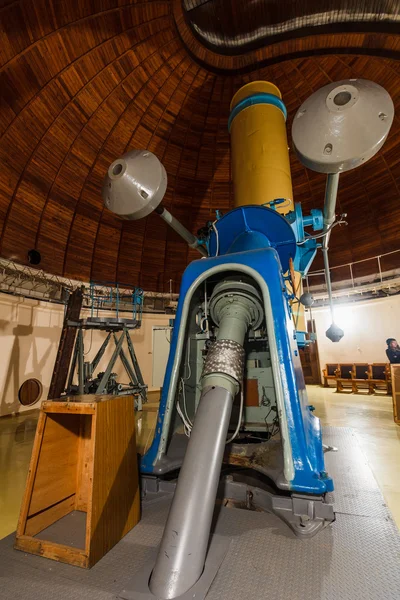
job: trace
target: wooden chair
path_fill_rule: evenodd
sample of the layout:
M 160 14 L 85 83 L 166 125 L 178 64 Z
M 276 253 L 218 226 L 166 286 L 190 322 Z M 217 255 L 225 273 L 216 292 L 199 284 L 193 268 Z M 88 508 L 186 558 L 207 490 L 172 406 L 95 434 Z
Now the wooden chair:
M 377 390 L 382 390 L 389 394 L 391 393 L 391 378 L 390 363 L 372 363 L 369 367 L 370 384 L 373 390 L 373 392 Z
M 353 368 L 353 392 L 358 393 L 359 389 L 367 389 L 369 394 L 373 394 L 374 389 L 371 383 L 370 376 L 370 365 L 367 363 L 354 363 Z
M 342 392 L 346 389 L 350 388 L 351 392 L 354 392 L 354 381 L 353 383 L 354 375 L 354 364 L 345 363 L 347 364 L 339 364 L 336 373 L 336 392 Z
M 326 368 L 324 369 L 323 370 L 323 383 L 324 387 L 329 387 L 329 380 L 336 380 L 336 372 L 339 366 L 336 362 L 336 364 L 326 364 Z

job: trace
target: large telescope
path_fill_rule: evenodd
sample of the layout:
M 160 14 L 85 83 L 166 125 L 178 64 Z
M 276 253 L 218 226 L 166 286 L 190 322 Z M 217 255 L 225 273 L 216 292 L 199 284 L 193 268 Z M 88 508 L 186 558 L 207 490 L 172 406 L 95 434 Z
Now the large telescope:
M 316 208 L 307 216 L 293 200 L 286 126 L 286 109 L 277 87 L 261 80 L 244 86 L 233 97 L 229 122 L 234 190 L 234 208 L 210 224 L 200 240 L 174 219 L 161 203 L 167 184 L 166 172 L 156 157 L 148 151 L 130 151 L 111 165 L 102 190 L 106 206 L 123 218 L 140 219 L 154 210 L 206 258 L 192 262 L 184 272 L 154 438 L 140 465 L 145 486 L 180 468 L 178 481 L 156 560 L 148 569 L 148 580 L 134 578 L 123 598 L 151 599 L 204 598 L 224 556 L 218 540 L 210 532 L 222 466 L 240 465 L 267 482 L 257 496 L 300 537 L 311 537 L 335 519 L 328 495 L 334 485 L 325 468 L 320 424 L 308 402 L 298 349 L 306 341 L 294 316 L 302 279 L 307 274 L 321 239 L 327 256 L 327 242 L 335 221 L 337 173 L 367 161 L 384 143 L 393 118 L 393 106 L 387 93 L 379 86 L 358 79 L 323 87 L 296 114 L 293 135 L 296 151 L 304 165 L 329 173 L 324 212 Z M 348 117 L 357 106 L 363 111 L 360 118 L 351 123 L 351 135 L 347 133 Z M 234 470 L 236 490 L 246 485 Z M 350 137 L 359 135 L 361 145 L 351 144 Z M 277 491 L 268 493 L 272 483 Z M 369 128 L 363 126 L 367 117 Z

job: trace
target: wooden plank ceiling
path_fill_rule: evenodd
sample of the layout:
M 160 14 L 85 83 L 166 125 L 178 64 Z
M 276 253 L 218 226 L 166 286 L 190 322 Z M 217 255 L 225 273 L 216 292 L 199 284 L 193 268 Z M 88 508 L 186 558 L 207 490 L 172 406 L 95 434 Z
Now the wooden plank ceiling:
M 332 54 L 330 36 L 315 36 L 315 44 L 325 44 L 324 55 L 313 55 L 313 36 L 296 40 L 296 51 L 311 56 L 287 56 L 282 48 L 275 64 L 262 65 L 258 50 L 245 54 L 246 73 L 238 72 L 238 65 L 220 58 L 216 69 L 216 54 L 202 47 L 201 59 L 188 50 L 176 25 L 182 4 L 160 0 L 119 5 L 115 0 L 36 0 L 32 2 L 17 0 L 0 8 L 0 164 L 0 255 L 26 264 L 28 251 L 35 248 L 42 254 L 41 268 L 52 273 L 84 280 L 118 281 L 142 286 L 146 290 L 168 291 L 170 279 L 177 292 L 181 274 L 190 259 L 197 257 L 155 214 L 136 222 L 121 221 L 103 209 L 100 190 L 107 167 L 116 157 L 134 147 L 151 149 L 165 165 L 169 181 L 165 204 L 194 233 L 215 215 L 215 209 L 228 210 L 232 200 L 227 123 L 231 96 L 243 83 L 256 79 L 272 80 L 281 90 L 289 112 L 288 131 L 299 104 L 318 88 L 332 81 L 352 77 L 369 78 L 384 86 L 392 96 L 397 115 L 388 140 L 380 154 L 363 167 L 342 176 L 338 208 L 348 214 L 349 227 L 332 232 L 331 265 L 340 265 L 400 248 L 400 78 L 400 63 L 395 59 L 400 37 L 364 37 L 351 45 L 348 53 Z M 303 168 L 291 153 L 295 200 L 301 202 L 305 211 L 323 205 L 324 177 Z M 398 258 L 383 259 L 382 269 L 398 267 Z M 382 44 L 394 57 L 373 56 Z M 356 54 L 363 43 L 363 54 Z M 369 45 L 371 56 L 364 54 Z

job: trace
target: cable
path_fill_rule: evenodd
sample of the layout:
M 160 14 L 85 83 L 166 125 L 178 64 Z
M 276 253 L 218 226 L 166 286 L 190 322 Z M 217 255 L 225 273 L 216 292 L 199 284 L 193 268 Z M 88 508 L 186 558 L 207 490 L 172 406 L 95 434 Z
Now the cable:
M 268 422 L 268 418 L 272 411 L 277 412 L 277 407 L 272 405 L 266 416 L 264 419 L 266 425 L 267 431 L 269 435 L 269 439 L 270 439 L 276 435 L 280 430 L 279 422 L 279 418 L 277 414 L 275 416 L 273 420 L 272 421 L 271 426 Z
M 204 286 L 204 315 L 205 315 L 200 321 L 200 325 L 199 325 L 202 332 L 208 333 L 209 331 L 208 313 L 207 294 L 207 282 L 205 279 Z M 205 328 L 203 327 L 204 323 L 206 324 Z
M 184 427 L 184 432 L 187 437 L 190 437 L 191 431 L 193 427 L 193 423 L 188 416 L 187 412 L 186 403 L 185 385 L 183 377 L 180 380 L 180 391 L 182 396 L 183 402 L 183 412 L 178 399 L 177 401 L 177 411 L 182 420 Z
M 186 436 L 190 438 L 191 432 L 193 427 L 193 423 L 190 420 L 187 414 L 186 403 L 186 397 L 184 389 L 185 386 L 183 378 L 181 378 L 181 388 L 183 403 L 184 410 L 182 410 L 178 399 L 177 404 L 177 411 L 182 420 L 184 427 L 184 432 Z M 241 394 L 239 416 L 237 425 L 234 433 L 225 443 L 226 445 L 232 442 L 237 436 L 239 432 L 242 420 L 243 414 L 244 403 L 243 384 L 241 387 Z
M 190 349 L 191 339 L 189 335 L 188 340 L 188 348 L 186 360 L 184 367 L 184 376 L 180 380 L 180 390 L 182 397 L 184 410 L 182 410 L 178 399 L 177 402 L 177 411 L 183 422 L 185 435 L 189 438 L 193 425 L 193 424 L 188 416 L 187 411 L 186 405 L 185 382 L 189 380 L 191 377 L 192 372 L 190 364 Z
M 260 204 L 263 206 L 267 206 L 273 210 L 276 210 L 271 206 L 278 206 L 281 208 L 280 209 L 289 207 L 291 205 L 292 201 L 291 199 L 287 198 L 284 203 L 275 203 L 275 201 L 274 200 L 265 202 L 265 203 Z
M 266 386 L 262 386 L 262 392 L 261 405 L 265 407 L 269 407 L 271 405 L 271 401 L 266 394 L 265 387 Z
M 216 238 L 216 251 L 215 256 L 218 256 L 219 254 L 219 234 L 217 229 L 215 225 L 217 222 L 217 220 L 212 223 L 212 225 Z
M 226 445 L 232 442 L 237 436 L 239 432 L 241 424 L 243 414 L 244 402 L 243 386 L 243 382 L 242 381 L 241 390 L 241 394 L 240 405 L 239 416 L 237 426 L 235 431 L 231 438 L 228 439 L 225 443 Z
M 176 407 L 177 405 L 177 411 L 184 425 L 184 432 L 186 436 L 190 438 L 191 430 L 192 428 L 186 420 L 181 409 L 178 401 Z
M 188 423 L 189 423 L 191 427 L 193 427 L 193 423 L 192 422 L 188 416 L 186 405 L 186 399 L 185 384 L 183 379 L 181 379 L 181 385 L 183 402 L 184 414 Z
M 91 331 L 90 345 L 89 349 L 85 352 L 84 351 L 84 356 L 86 356 L 90 353 L 92 346 L 93 330 L 92 328 Z
M 189 335 L 188 340 L 188 349 L 186 362 L 184 366 L 184 368 L 185 372 L 187 368 L 188 374 L 188 375 L 182 378 L 184 381 L 188 381 L 191 377 L 192 371 L 191 372 L 190 359 L 190 351 L 191 339 Z
M 314 235 L 307 236 L 303 241 L 299 242 L 297 242 L 297 245 L 301 245 L 305 243 L 310 240 L 322 238 L 326 236 L 335 226 L 343 224 L 348 225 L 348 222 L 344 220 L 340 219 L 331 224 L 326 230 L 321 233 Z

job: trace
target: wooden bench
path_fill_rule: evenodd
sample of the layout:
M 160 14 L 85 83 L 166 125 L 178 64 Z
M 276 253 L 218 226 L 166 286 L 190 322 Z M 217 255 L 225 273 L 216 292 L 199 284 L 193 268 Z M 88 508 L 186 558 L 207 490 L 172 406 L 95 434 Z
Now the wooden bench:
M 369 375 L 369 363 L 354 363 L 353 368 L 352 377 L 353 375 L 353 393 L 358 393 L 360 389 L 366 389 L 370 395 L 374 391 L 371 385 Z
M 373 363 L 369 365 L 369 376 L 371 385 L 374 391 L 379 390 L 384 390 L 387 394 L 391 394 L 392 387 L 391 386 L 391 371 L 389 363 Z
M 339 364 L 335 374 L 336 374 L 336 386 L 337 392 L 342 392 L 346 389 L 350 389 L 352 393 L 354 391 L 353 374 L 353 369 L 354 365 L 346 363 L 347 364 Z
M 387 363 L 341 363 L 335 372 L 336 390 L 338 392 L 357 393 L 363 389 L 367 390 L 370 395 L 378 391 L 383 391 L 390 395 L 391 391 L 391 384 L 390 365 Z
M 323 370 L 323 383 L 324 387 L 329 387 L 329 381 L 331 380 L 336 381 L 336 370 L 337 372 L 339 366 L 336 362 L 336 364 L 331 363 L 333 364 L 326 364 L 326 368 L 324 369 Z

